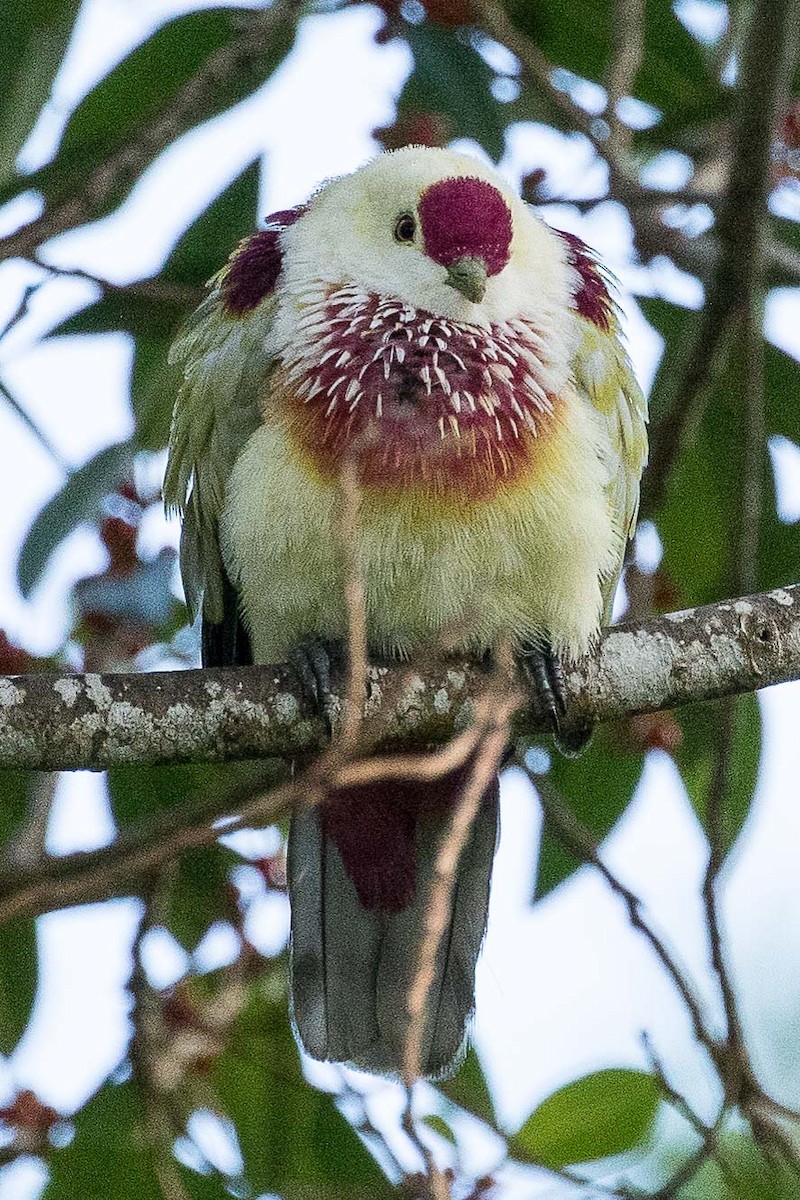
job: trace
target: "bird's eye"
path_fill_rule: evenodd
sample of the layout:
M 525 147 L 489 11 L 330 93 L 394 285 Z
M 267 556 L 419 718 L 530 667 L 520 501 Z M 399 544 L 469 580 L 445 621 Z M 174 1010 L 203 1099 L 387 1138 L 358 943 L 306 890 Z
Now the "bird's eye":
M 408 243 L 413 242 L 416 231 L 416 222 L 414 216 L 408 213 L 405 213 L 398 217 L 394 230 L 394 236 L 397 241 L 401 243 Z

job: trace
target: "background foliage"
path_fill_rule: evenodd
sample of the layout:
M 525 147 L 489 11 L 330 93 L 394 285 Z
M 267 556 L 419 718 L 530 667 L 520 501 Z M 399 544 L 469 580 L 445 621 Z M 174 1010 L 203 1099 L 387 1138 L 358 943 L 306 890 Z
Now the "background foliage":
M 595 194 L 555 195 L 543 170 L 522 181 L 526 196 L 546 217 L 552 203 L 573 202 L 584 212 L 613 200 L 625 210 L 640 264 L 666 257 L 705 286 L 707 305 L 694 311 L 646 294 L 639 304 L 666 346 L 651 396 L 653 455 L 642 511 L 664 549 L 658 566 L 631 565 L 626 576 L 627 601 L 635 617 L 797 581 L 798 524 L 783 520 L 767 446 L 800 444 L 799 363 L 761 337 L 767 289 L 800 285 L 800 99 L 796 4 L 700 3 L 717 33 L 697 32 L 685 4 L 656 0 L 404 0 L 383 0 L 377 40 L 402 39 L 414 61 L 390 124 L 374 132 L 383 147 L 470 139 L 497 163 L 518 123 L 538 122 L 564 134 L 566 148 L 592 149 L 606 182 Z M 166 874 L 140 880 L 142 923 L 132 963 L 133 1034 L 127 1058 L 80 1112 L 63 1116 L 23 1091 L 2 1110 L 5 1161 L 34 1153 L 48 1165 L 47 1200 L 97 1196 L 200 1200 L 230 1196 L 381 1197 L 399 1183 L 411 1196 L 444 1186 L 459 1196 L 501 1195 L 503 1176 L 474 1179 L 460 1156 L 464 1112 L 499 1135 L 498 1166 L 508 1157 L 531 1182 L 548 1176 L 565 1194 L 630 1195 L 634 1177 L 647 1194 L 686 1198 L 797 1196 L 795 1127 L 755 1085 L 732 998 L 727 998 L 720 1119 L 710 1127 L 684 1112 L 702 1146 L 693 1159 L 684 1139 L 662 1135 L 664 1111 L 682 1107 L 654 1061 L 649 1072 L 621 1067 L 595 1072 L 552 1094 L 516 1132 L 501 1127 L 476 1054 L 437 1094 L 427 1121 L 451 1173 L 426 1180 L 394 1155 L 390 1136 L 348 1082 L 337 1099 L 305 1082 L 287 1019 L 285 947 L 265 957 L 247 939 L 248 899 L 235 883 L 245 855 L 221 845 L 184 854 Z M 186 13 L 169 20 L 100 79 L 71 113 L 50 161 L 27 174 L 18 158 L 48 98 L 79 11 L 77 0 L 11 1 L 4 15 L 5 52 L 0 57 L 0 201 L 26 196 L 33 215 L 0 238 L 0 258 L 20 258 L 39 267 L 2 335 L 7 336 L 55 273 L 43 248 L 51 238 L 116 210 L 150 166 L 184 134 L 262 88 L 293 51 L 298 29 L 311 12 L 332 18 L 346 3 L 243 5 Z M 195 662 L 196 642 L 186 636 L 171 548 L 143 557 L 138 532 L 160 500 L 146 456 L 165 447 L 175 383 L 165 353 L 177 328 L 238 239 L 259 224 L 259 162 L 253 162 L 180 236 L 157 275 L 122 286 L 93 278 L 95 298 L 46 333 L 48 339 L 122 331 L 132 339 L 131 435 L 72 469 L 34 521 L 19 554 L 18 585 L 26 597 L 38 586 L 55 552 L 77 527 L 91 526 L 108 554 L 105 569 L 75 585 L 65 645 L 45 661 L 0 634 L 0 670 L 10 673 L 68 666 L 92 670 Z M 752 696 L 739 702 L 641 718 L 601 731 L 582 760 L 535 759 L 542 796 L 557 814 L 569 809 L 584 823 L 583 839 L 566 838 L 557 819 L 543 836 L 531 892 L 536 904 L 567 879 L 625 813 L 653 748 L 670 753 L 712 846 L 710 888 L 750 812 L 761 755 L 761 711 Z M 0 1051 L 10 1053 L 26 1029 L 37 987 L 36 918 L 12 916 L 19 871 L 40 856 L 53 780 L 5 770 L 0 809 Z M 122 833 L 223 788 L 262 788 L 263 776 L 244 768 L 116 769 L 107 780 L 113 819 Z M 221 920 L 236 934 L 237 954 L 227 967 L 208 973 L 196 955 L 185 978 L 165 992 L 152 986 L 138 956 L 149 934 L 163 926 L 190 953 Z M 229 1171 L 211 1165 L 192 1138 L 192 1113 L 216 1112 L 241 1154 Z M 277 852 L 254 863 L 268 892 L 282 893 L 282 859 Z M 0 376 L 0 395 L 44 442 L 45 438 Z M 606 1180 L 587 1190 L 575 1165 L 607 1161 L 582 1172 Z M 780 30 L 772 44 L 762 31 L 771 21 Z

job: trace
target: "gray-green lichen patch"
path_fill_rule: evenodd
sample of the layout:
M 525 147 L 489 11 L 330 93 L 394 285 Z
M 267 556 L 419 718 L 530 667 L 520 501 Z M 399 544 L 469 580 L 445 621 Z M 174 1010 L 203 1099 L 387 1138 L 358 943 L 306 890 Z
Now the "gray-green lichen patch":
M 73 708 L 81 693 L 81 685 L 80 680 L 72 677 L 65 677 L 56 680 L 53 685 L 53 689 L 67 707 Z
M 0 708 L 9 709 L 20 705 L 24 702 L 26 693 L 24 688 L 13 682 L 13 680 L 7 677 L 0 677 Z

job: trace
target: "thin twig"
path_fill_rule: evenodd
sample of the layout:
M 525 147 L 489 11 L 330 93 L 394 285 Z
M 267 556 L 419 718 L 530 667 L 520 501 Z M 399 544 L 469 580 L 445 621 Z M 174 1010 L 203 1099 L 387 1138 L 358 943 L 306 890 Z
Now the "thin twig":
M 598 870 L 610 888 L 623 902 L 627 909 L 630 923 L 648 942 L 682 1000 L 690 1018 L 696 1040 L 713 1055 L 716 1049 L 716 1041 L 707 1026 L 699 1001 L 689 980 L 660 937 L 644 918 L 642 901 L 616 877 L 600 856 L 593 834 L 575 815 L 558 794 L 546 776 L 535 775 L 527 766 L 522 758 L 515 762 L 527 776 L 539 795 L 546 822 L 560 842 L 585 862 Z
M 0 379 L 0 395 L 3 399 L 56 465 L 67 476 L 72 469 L 55 445 L 30 415 L 21 403 L 13 394 L 5 382 Z
M 134 297 L 182 309 L 195 307 L 204 297 L 204 288 L 190 285 L 175 283 L 167 279 L 156 276 L 151 278 L 134 280 L 124 284 L 116 283 L 76 266 L 61 267 L 42 260 L 38 252 L 32 260 L 37 266 L 46 271 L 53 277 L 65 279 L 75 279 L 93 284 L 105 295 L 117 295 Z
M 406 1102 L 401 1119 L 402 1127 L 424 1164 L 426 1179 L 430 1200 L 450 1200 L 451 1192 L 447 1177 L 439 1168 L 429 1148 L 421 1139 L 417 1130 L 412 1108 L 413 1088 L 406 1087 Z
M 494 702 L 487 710 L 474 763 L 436 857 L 414 973 L 407 994 L 408 1027 L 403 1054 L 402 1076 L 409 1089 L 419 1077 L 428 997 L 435 975 L 439 947 L 451 918 L 453 890 L 460 858 L 477 816 L 482 798 L 497 772 L 509 740 L 511 717 L 523 698 L 513 685 L 513 674 L 509 670 L 505 674 L 505 686 L 496 693 Z

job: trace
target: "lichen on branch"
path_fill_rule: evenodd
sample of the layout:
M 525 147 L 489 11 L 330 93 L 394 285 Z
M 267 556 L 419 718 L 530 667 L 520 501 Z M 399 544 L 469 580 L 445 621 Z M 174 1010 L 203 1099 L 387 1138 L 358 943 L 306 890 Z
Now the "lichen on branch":
M 66 675 L 37 674 L 0 677 L 0 765 L 46 770 L 102 769 L 123 764 L 151 765 L 273 757 L 294 758 L 319 752 L 326 743 L 325 724 L 309 705 L 293 672 L 286 666 L 255 667 L 142 674 Z M 603 721 L 749 691 L 800 677 L 800 585 L 658 617 L 635 625 L 621 625 L 603 631 L 596 652 L 565 670 L 570 721 Z M 366 710 L 370 717 L 381 711 L 384 744 L 410 750 L 443 741 L 470 724 L 473 698 L 481 691 L 486 669 L 466 660 L 427 661 L 409 664 L 373 665 L 368 669 Z M 523 737 L 538 730 L 532 713 L 524 706 L 516 716 L 515 731 Z

